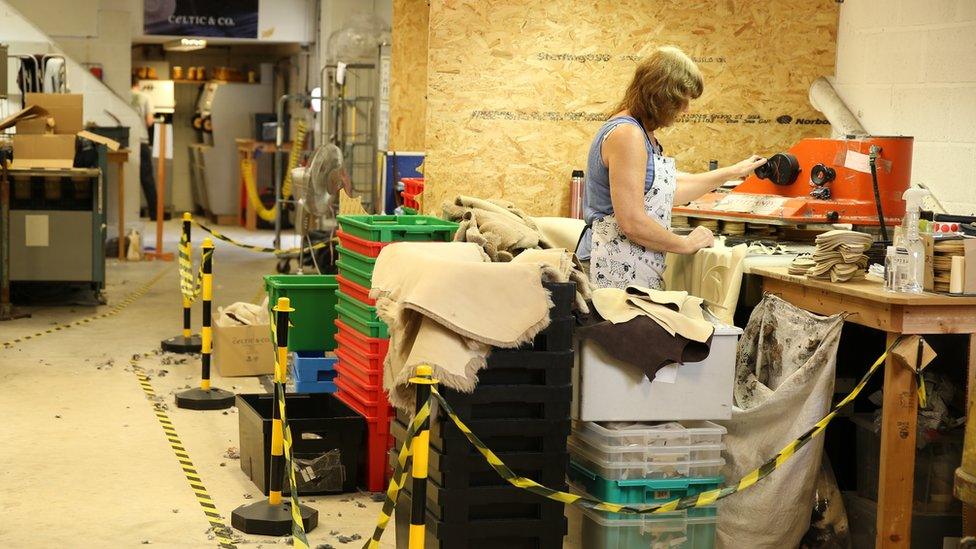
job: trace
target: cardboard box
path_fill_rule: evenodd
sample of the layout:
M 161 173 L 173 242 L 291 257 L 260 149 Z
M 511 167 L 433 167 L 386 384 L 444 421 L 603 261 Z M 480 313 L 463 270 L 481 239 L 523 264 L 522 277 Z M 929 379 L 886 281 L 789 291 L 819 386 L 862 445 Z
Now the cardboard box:
M 10 167 L 17 169 L 71 168 L 74 162 L 76 134 L 61 135 L 25 134 L 18 133 L 13 136 L 14 159 Z
M 215 314 L 212 318 L 214 340 L 213 359 L 218 373 L 223 377 L 254 376 L 274 373 L 274 348 L 271 341 L 271 332 L 269 324 L 243 326 L 231 324 L 222 325 L 218 323 L 220 316 Z
M 47 133 L 62 134 L 76 134 L 84 129 L 83 124 L 83 96 L 79 94 L 57 94 L 27 93 L 25 100 L 26 106 L 37 106 L 47 112 L 47 116 L 39 117 L 22 121 L 17 124 L 17 134 L 43 134 Z M 53 128 L 48 124 L 53 118 Z

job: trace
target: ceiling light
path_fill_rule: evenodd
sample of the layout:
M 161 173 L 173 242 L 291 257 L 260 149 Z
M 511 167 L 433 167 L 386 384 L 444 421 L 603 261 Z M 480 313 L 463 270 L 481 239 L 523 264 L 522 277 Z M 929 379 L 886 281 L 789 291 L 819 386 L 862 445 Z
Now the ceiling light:
M 205 48 L 207 44 L 206 40 L 202 39 L 188 38 L 183 38 L 164 43 L 163 48 L 167 51 L 186 52 L 198 50 Z

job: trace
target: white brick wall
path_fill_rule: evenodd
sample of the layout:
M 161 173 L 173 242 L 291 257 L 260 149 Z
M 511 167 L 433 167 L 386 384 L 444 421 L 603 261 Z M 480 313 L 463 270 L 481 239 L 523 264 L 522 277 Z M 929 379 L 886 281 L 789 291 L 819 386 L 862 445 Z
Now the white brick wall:
M 844 0 L 840 11 L 835 82 L 837 90 L 870 133 L 878 135 L 914 135 L 913 180 L 928 184 L 951 212 L 976 215 L 976 0 Z

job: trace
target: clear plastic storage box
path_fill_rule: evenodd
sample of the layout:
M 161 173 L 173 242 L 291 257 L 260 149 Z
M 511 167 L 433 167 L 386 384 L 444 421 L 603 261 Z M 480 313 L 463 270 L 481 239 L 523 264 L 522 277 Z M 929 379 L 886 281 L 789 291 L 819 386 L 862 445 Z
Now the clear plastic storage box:
M 590 549 L 633 549 L 642 548 L 695 549 L 712 549 L 715 545 L 717 517 L 688 517 L 685 511 L 673 513 L 650 515 L 624 515 L 607 513 L 585 509 L 582 515 L 581 546 Z
M 636 479 L 661 479 L 681 477 L 711 477 L 720 475 L 725 462 L 722 456 L 724 445 L 722 438 L 726 432 L 725 428 L 709 422 L 700 421 L 683 424 L 673 422 L 657 425 L 637 424 L 614 429 L 588 422 L 575 422 L 573 433 L 569 440 L 569 448 L 574 460 L 593 472 L 609 480 Z

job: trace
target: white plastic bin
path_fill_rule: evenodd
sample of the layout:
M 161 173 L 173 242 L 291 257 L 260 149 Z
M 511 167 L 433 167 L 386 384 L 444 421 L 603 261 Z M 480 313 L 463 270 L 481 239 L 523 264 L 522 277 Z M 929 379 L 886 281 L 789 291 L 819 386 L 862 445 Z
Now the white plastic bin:
M 731 418 L 735 362 L 738 339 L 742 332 L 740 328 L 716 324 L 708 358 L 703 361 L 678 365 L 674 384 L 659 380 L 649 381 L 639 368 L 615 360 L 597 344 L 585 339 L 577 342 L 577 361 L 574 371 L 574 419 L 586 421 L 661 421 L 684 420 L 722 420 Z M 643 345 L 647 342 L 634 341 L 634 345 Z

